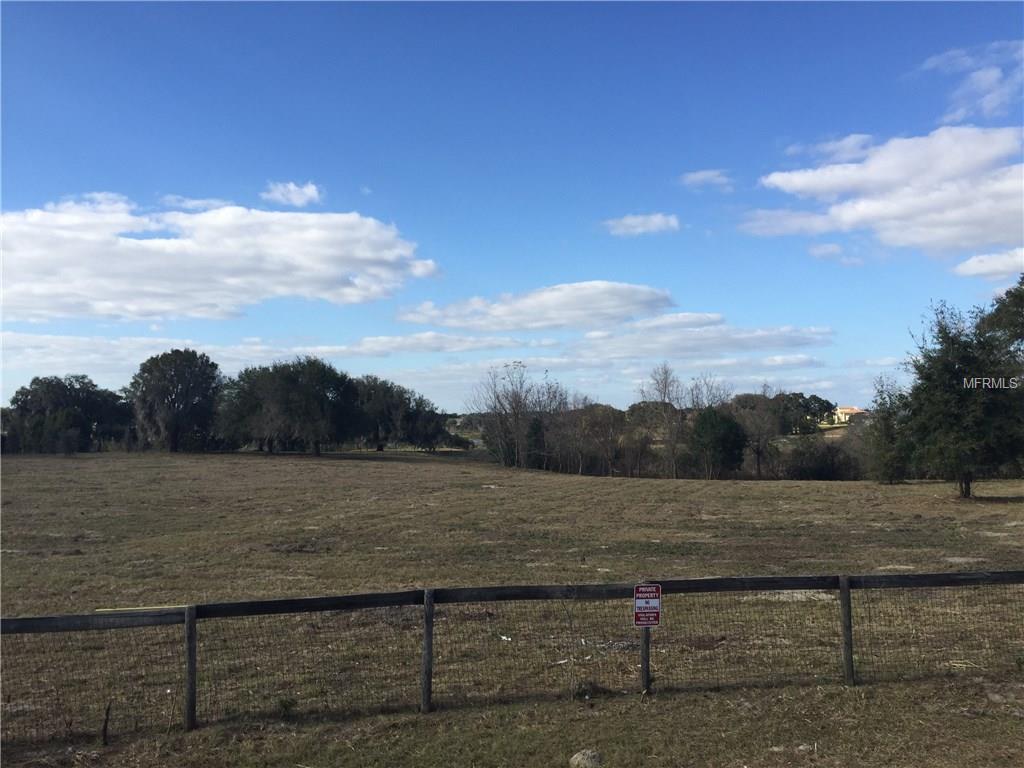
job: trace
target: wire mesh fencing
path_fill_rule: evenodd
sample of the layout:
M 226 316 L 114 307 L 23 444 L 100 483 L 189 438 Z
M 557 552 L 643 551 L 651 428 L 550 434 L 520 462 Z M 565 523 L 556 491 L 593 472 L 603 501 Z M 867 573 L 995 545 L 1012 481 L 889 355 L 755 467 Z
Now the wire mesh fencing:
M 853 592 L 854 654 L 858 679 L 865 682 L 942 676 L 963 673 L 983 676 L 1024 675 L 1024 584 L 906 589 L 862 589 Z
M 181 721 L 184 666 L 180 626 L 155 626 L 126 630 L 120 629 L 37 634 L 2 634 L 2 731 L 4 739 L 40 740 L 57 738 L 103 740 L 133 732 L 176 729 Z
M 631 625 L 631 605 L 626 601 L 551 600 L 547 601 L 476 602 L 439 605 L 435 614 L 434 635 L 433 700 L 440 708 L 541 697 L 564 698 L 584 697 L 609 692 L 625 693 L 638 690 L 638 635 Z
M 441 590 L 441 601 L 427 609 L 427 591 L 238 604 L 214 604 L 172 611 L 156 616 L 86 616 L 2 620 L 2 738 L 4 743 L 62 738 L 100 740 L 135 732 L 156 732 L 235 719 L 342 716 L 436 707 L 446 709 L 538 698 L 576 699 L 641 691 L 641 631 L 632 626 L 631 585 L 592 585 L 585 587 L 517 587 Z M 650 632 L 649 675 L 653 692 L 844 681 L 849 660 L 861 682 L 961 674 L 997 677 L 1024 675 L 1024 572 L 868 577 L 809 577 L 815 583 L 794 587 L 795 578 L 665 582 L 661 625 Z M 847 582 L 852 632 L 843 634 L 843 584 Z M 187 643 L 195 636 L 194 664 Z
M 652 638 L 651 671 L 653 685 L 660 690 L 713 688 L 835 681 L 842 679 L 837 593 L 821 590 L 780 590 L 775 591 L 704 593 L 665 596 L 664 621 Z
M 244 716 L 283 717 L 316 714 L 355 715 L 408 708 L 417 699 L 420 682 L 420 646 L 422 638 L 422 609 L 410 605 L 352 611 L 242 617 L 198 622 L 198 658 L 201 672 L 197 677 L 198 721 L 215 722 Z

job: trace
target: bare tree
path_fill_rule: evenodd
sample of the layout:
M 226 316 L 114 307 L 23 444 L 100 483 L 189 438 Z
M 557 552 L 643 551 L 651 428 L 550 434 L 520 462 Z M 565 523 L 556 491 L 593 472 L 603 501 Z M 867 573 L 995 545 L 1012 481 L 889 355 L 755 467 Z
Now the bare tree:
M 507 466 L 522 467 L 526 465 L 526 447 L 530 408 L 534 393 L 534 386 L 527 376 L 525 363 L 516 361 L 505 365 L 501 369 L 493 368 L 489 370 L 483 382 L 479 384 L 470 401 L 471 408 L 483 415 L 484 438 L 485 443 L 501 462 Z
M 712 374 L 707 372 L 703 372 L 691 379 L 690 385 L 686 391 L 686 405 L 695 411 L 699 411 L 708 408 L 716 408 L 728 403 L 732 395 L 731 388 Z
M 650 415 L 663 447 L 663 457 L 666 469 L 665 474 L 675 480 L 678 476 L 678 457 L 683 437 L 685 419 L 683 411 L 684 399 L 684 391 L 680 381 L 666 361 L 662 362 L 651 371 L 648 381 L 639 386 L 639 396 L 648 406 Z

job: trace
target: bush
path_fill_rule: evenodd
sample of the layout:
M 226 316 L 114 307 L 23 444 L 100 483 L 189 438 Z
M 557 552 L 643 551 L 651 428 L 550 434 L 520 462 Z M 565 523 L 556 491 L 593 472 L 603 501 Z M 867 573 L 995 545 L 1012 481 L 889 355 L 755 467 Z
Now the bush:
M 788 480 L 853 480 L 861 478 L 860 469 L 856 459 L 836 443 L 828 441 L 820 436 L 809 436 L 798 439 L 785 461 L 785 473 Z

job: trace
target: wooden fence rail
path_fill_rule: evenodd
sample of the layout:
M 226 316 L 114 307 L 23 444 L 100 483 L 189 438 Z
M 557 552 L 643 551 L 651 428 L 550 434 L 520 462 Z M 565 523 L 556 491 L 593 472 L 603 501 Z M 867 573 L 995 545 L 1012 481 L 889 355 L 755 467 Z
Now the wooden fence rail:
M 197 655 L 198 621 L 223 618 L 336 611 L 348 611 L 397 606 L 423 606 L 420 712 L 431 712 L 434 656 L 433 645 L 434 605 L 439 604 L 557 600 L 587 601 L 632 599 L 634 584 L 537 585 L 421 589 L 384 593 L 202 604 L 175 607 L 44 617 L 0 618 L 0 634 L 29 634 L 124 629 L 182 624 L 184 631 L 185 682 L 183 724 L 186 731 L 197 726 L 196 697 L 199 662 Z M 987 572 L 880 575 L 731 577 L 675 580 L 643 580 L 661 584 L 663 595 L 808 590 L 837 591 L 844 683 L 854 685 L 857 681 L 854 659 L 854 631 L 850 592 L 861 589 L 912 589 L 1024 584 L 1024 570 Z M 650 633 L 644 628 L 640 646 L 641 687 L 646 693 L 650 688 Z

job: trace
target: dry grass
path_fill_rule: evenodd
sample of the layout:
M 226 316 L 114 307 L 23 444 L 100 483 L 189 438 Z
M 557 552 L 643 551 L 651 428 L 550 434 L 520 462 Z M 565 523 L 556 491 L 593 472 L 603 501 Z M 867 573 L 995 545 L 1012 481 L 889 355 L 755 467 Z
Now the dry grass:
M 720 575 L 849 573 L 1020 568 L 1024 559 L 1024 482 L 978 483 L 975 501 L 959 501 L 952 486 L 930 482 L 891 487 L 863 483 L 658 481 L 576 477 L 512 471 L 465 459 L 404 454 L 308 457 L 112 455 L 67 458 L 15 457 L 3 460 L 3 614 L 8 615 L 91 611 L 98 608 L 387 590 L 416 586 L 589 582 Z M 475 680 L 471 658 L 454 656 L 444 668 L 465 673 L 437 681 L 438 698 L 448 709 L 427 718 L 405 715 L 208 727 L 195 734 L 121 740 L 108 749 L 55 746 L 7 749 L 5 758 L 36 765 L 425 765 L 564 765 L 574 750 L 596 744 L 615 765 L 1020 765 L 1024 691 L 1018 682 L 967 679 L 846 689 L 836 686 L 596 699 L 583 706 L 563 700 L 474 709 L 451 708 L 459 701 L 491 701 L 490 680 Z M 681 625 L 671 631 L 688 680 L 729 660 L 731 670 L 775 664 L 781 678 L 814 680 L 817 668 L 831 663 L 834 613 L 829 595 L 786 603 L 773 595 L 732 596 L 728 605 L 693 603 L 705 623 L 721 622 L 710 645 Z M 771 636 L 785 637 L 795 620 L 812 622 L 820 654 L 766 647 L 762 656 L 721 641 L 744 632 L 752 609 Z M 490 628 L 480 641 L 462 638 L 448 651 L 440 634 L 437 653 L 492 654 L 479 642 L 496 642 Z M 213 708 L 238 704 L 227 655 Z M 598 671 L 608 680 L 628 679 L 631 670 L 612 654 Z M 300 621 L 310 639 L 297 645 L 315 656 L 324 631 Z M 393 627 L 405 657 L 416 628 Z M 323 685 L 316 659 L 302 657 L 312 685 Z M 517 619 L 521 633 L 539 616 L 539 604 Z M 945 634 L 928 639 L 930 648 L 970 638 Z M 950 612 L 950 627 L 962 626 L 965 602 Z M 269 710 L 285 701 L 260 692 Z M 563 668 L 545 666 L 544 682 Z
M 847 573 L 1015 568 L 1024 560 L 1024 482 L 978 483 L 978 499 L 961 502 L 949 484 L 925 483 L 889 487 L 866 483 L 666 481 L 582 477 L 508 470 L 474 461 L 409 454 L 356 454 L 318 459 L 304 457 L 124 455 L 108 454 L 69 458 L 5 457 L 3 464 L 3 611 L 8 615 L 90 611 L 97 608 L 372 591 L 424 586 L 629 581 L 643 577 Z

